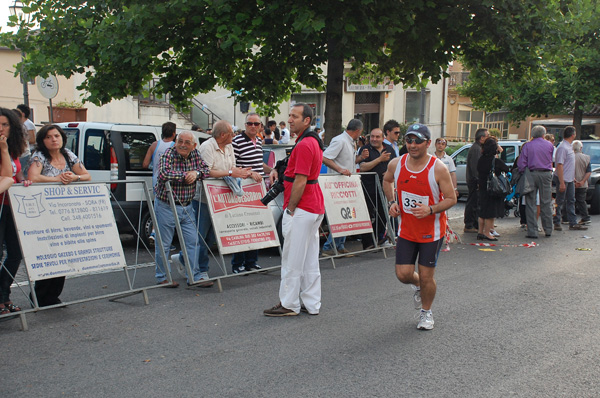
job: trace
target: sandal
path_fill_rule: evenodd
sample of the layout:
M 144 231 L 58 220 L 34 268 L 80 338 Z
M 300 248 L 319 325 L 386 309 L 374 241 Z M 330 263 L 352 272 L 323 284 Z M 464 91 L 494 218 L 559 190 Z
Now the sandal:
M 0 304 L 0 315 L 3 315 L 11 313 L 9 312 L 11 311 L 7 308 L 6 308 L 4 304 Z
M 19 312 L 21 311 L 21 308 L 15 305 L 11 302 L 6 302 L 8 303 L 4 303 L 6 309 L 8 309 L 10 313 Z

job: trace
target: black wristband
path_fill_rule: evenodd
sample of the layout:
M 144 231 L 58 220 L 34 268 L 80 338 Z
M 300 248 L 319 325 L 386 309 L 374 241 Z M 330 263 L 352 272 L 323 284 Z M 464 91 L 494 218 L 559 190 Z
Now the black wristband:
M 430 215 L 433 215 L 434 213 L 431 205 L 430 207 L 429 205 L 430 209 Z

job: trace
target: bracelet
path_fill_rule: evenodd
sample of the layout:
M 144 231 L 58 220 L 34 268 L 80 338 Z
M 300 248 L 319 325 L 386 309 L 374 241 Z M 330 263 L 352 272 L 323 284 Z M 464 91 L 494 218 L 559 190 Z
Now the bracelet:
M 433 215 L 434 213 L 432 207 L 433 206 L 429 206 L 430 210 L 430 215 Z
M 391 208 L 392 205 L 397 203 L 396 202 L 395 200 L 393 201 L 388 202 L 388 209 Z

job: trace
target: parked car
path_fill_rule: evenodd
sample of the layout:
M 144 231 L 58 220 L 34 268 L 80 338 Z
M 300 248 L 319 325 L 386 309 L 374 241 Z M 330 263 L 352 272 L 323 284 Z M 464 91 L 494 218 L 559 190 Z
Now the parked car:
M 590 160 L 592 172 L 588 180 L 588 189 L 586 197 L 586 201 L 590 206 L 590 214 L 600 214 L 600 140 L 582 140 L 583 147 L 582 152 L 590 156 Z
M 456 173 L 459 196 L 468 196 L 468 189 L 466 181 L 466 164 L 468 151 L 472 147 L 471 143 L 463 146 L 453 153 L 450 157 L 454 160 L 456 167 Z M 520 149 L 524 142 L 525 141 L 511 140 L 500 140 L 499 143 L 503 150 L 500 157 L 509 167 L 511 167 L 520 153 Z
M 112 180 L 145 181 L 152 196 L 152 171 L 142 167 L 143 160 L 151 144 L 159 139 L 161 134 L 161 126 L 151 126 L 107 123 L 85 122 L 58 123 L 67 135 L 67 143 L 66 147 L 76 154 L 89 171 L 93 181 L 108 181 Z M 142 229 L 140 234 L 147 245 L 152 231 L 152 222 L 145 200 L 145 195 L 141 184 L 112 184 L 111 189 L 114 196 L 112 204 L 118 229 L 122 233 L 132 233 L 141 220 Z M 211 135 L 195 131 L 191 131 L 201 144 Z M 189 130 L 178 129 L 178 133 Z

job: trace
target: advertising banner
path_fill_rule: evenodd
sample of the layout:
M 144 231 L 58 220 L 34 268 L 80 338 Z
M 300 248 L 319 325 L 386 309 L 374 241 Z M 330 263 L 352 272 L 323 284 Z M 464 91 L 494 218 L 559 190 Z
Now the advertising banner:
M 325 208 L 330 230 L 334 237 L 338 237 L 345 236 L 368 233 L 372 233 L 372 225 L 366 203 L 363 190 L 361 184 L 361 179 L 359 175 L 346 176 L 342 175 L 320 175 L 319 182 L 324 198 Z
M 39 185 L 34 184 L 28 187 L 14 186 L 9 190 L 12 211 L 30 281 L 46 279 L 61 276 L 69 276 L 109 269 L 124 268 L 126 264 L 106 184 Z
M 242 181 L 243 196 L 236 196 L 223 180 L 203 180 L 204 192 L 207 196 L 215 233 L 221 254 L 228 254 L 255 249 L 279 246 L 279 241 L 274 220 L 270 208 L 262 204 L 260 200 L 266 193 L 264 182 L 257 183 L 249 178 Z

